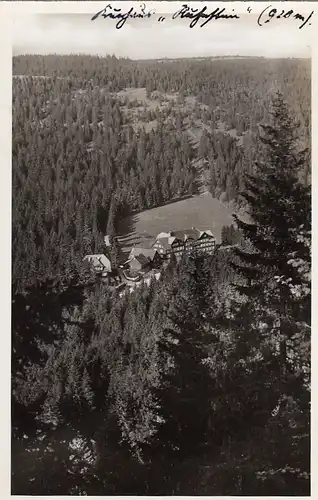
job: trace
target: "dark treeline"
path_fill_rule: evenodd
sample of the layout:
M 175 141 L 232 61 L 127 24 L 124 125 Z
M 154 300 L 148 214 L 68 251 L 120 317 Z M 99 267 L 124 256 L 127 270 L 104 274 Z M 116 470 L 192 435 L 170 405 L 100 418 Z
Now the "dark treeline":
M 269 121 L 254 138 L 257 164 L 240 174 L 238 180 L 248 218 L 222 230 L 223 243 L 212 256 L 190 256 L 178 263 L 172 260 L 159 279 L 121 296 L 102 283 L 85 283 L 80 264 L 85 253 L 102 250 L 105 231 L 115 235 L 117 220 L 130 211 L 147 208 L 198 189 L 192 160 L 198 153 L 203 158 L 215 155 L 215 147 L 227 151 L 228 143 L 211 145 L 209 136 L 202 139 L 197 153 L 180 128 L 160 124 L 151 132 L 134 132 L 111 92 L 130 85 L 195 94 L 201 100 L 222 94 L 223 104 L 235 87 L 234 75 L 245 83 L 251 96 L 251 81 L 260 81 L 266 70 L 264 61 L 218 61 L 211 79 L 212 62 L 186 61 L 160 63 L 84 57 L 27 57 L 14 58 L 15 74 L 47 75 L 51 77 L 14 79 L 13 154 L 13 285 L 12 308 L 12 494 L 170 495 L 310 495 L 310 250 L 311 238 L 310 189 L 300 176 L 309 169 L 309 155 L 303 151 L 306 121 L 310 107 L 303 95 L 306 75 L 294 61 L 284 61 L 278 72 L 281 84 L 292 81 L 294 104 L 289 109 L 280 93 L 260 116 L 256 111 L 264 107 L 264 87 L 256 88 L 255 95 L 263 89 L 263 102 L 249 102 L 247 117 Z M 276 61 L 266 67 L 275 72 Z M 235 103 L 227 108 L 227 120 Z M 244 146 L 243 154 L 247 157 L 250 149 Z M 269 71 L 267 85 L 274 80 Z

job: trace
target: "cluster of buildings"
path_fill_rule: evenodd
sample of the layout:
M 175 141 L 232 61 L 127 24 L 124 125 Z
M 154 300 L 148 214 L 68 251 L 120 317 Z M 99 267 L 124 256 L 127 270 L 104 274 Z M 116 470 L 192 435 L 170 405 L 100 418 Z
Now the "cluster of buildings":
M 136 247 L 132 248 L 128 256 L 118 267 L 118 269 L 113 269 L 110 260 L 103 254 L 89 255 L 85 256 L 84 261 L 94 272 L 111 281 L 122 283 L 135 282 L 153 272 L 160 269 L 165 262 L 169 262 L 173 254 L 178 262 L 184 253 L 207 254 L 213 254 L 216 244 L 216 239 L 210 230 L 201 230 L 193 227 L 188 230 L 179 230 L 159 233 L 154 242 L 150 248 Z M 106 235 L 105 240 L 105 244 L 109 247 L 109 239 Z
M 213 253 L 216 243 L 215 237 L 210 230 L 200 230 L 194 227 L 190 228 L 192 229 L 186 230 L 170 231 L 167 233 L 159 233 L 152 247 L 159 252 L 159 254 L 165 258 L 170 258 L 171 254 L 175 254 L 176 258 L 181 258 L 184 252 L 193 252 Z
M 214 236 L 210 230 L 202 231 L 194 227 L 188 230 L 183 230 L 164 232 L 158 234 L 151 248 L 134 247 L 131 251 L 128 259 L 126 263 L 134 270 L 140 270 L 144 267 L 150 264 L 154 267 L 160 267 L 164 261 L 169 261 L 173 254 L 176 258 L 178 262 L 184 253 L 203 253 L 212 254 L 215 249 L 216 241 Z

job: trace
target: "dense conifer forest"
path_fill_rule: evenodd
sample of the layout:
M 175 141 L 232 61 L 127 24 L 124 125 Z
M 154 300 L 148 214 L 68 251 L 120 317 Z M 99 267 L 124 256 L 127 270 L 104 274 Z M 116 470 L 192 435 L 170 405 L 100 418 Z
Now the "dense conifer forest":
M 13 57 L 12 232 L 12 495 L 308 495 L 310 491 L 310 352 L 311 248 L 310 67 L 309 60 L 248 58 L 187 59 L 159 61 L 135 61 L 113 57 L 34 55 Z M 187 196 L 199 196 L 206 191 L 234 209 L 233 226 L 222 228 L 222 243 L 212 255 L 188 255 L 178 263 L 172 259 L 159 278 L 129 293 L 122 293 L 86 275 L 82 261 L 86 254 L 105 252 L 104 234 L 111 235 L 111 260 L 117 262 L 120 250 L 116 237 L 121 218 Z

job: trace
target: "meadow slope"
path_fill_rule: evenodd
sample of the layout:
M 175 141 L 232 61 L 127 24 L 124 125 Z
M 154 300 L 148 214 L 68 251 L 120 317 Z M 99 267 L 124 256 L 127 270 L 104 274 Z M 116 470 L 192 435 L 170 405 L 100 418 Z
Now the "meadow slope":
M 208 192 L 200 195 L 194 196 L 135 214 L 125 219 L 119 229 L 119 240 L 125 252 L 134 245 L 144 245 L 148 247 L 153 243 L 155 237 L 159 232 L 173 230 L 190 228 L 194 226 L 200 229 L 211 229 L 219 244 L 221 241 L 221 231 L 223 226 L 229 226 L 232 222 L 232 210 L 213 197 Z

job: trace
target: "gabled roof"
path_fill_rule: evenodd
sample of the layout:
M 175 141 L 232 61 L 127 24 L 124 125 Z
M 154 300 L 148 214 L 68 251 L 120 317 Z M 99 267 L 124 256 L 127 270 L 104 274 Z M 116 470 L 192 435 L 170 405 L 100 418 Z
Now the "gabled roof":
M 134 247 L 131 251 L 129 257 L 131 257 L 135 256 L 136 257 L 142 255 L 151 260 L 153 260 L 154 257 L 156 253 L 156 250 L 152 248 L 148 248 Z
M 144 266 L 149 264 L 150 262 L 148 258 L 141 254 L 135 258 L 140 262 L 140 264 Z
M 211 230 L 203 230 L 205 231 L 200 231 L 200 237 L 204 234 L 206 234 L 214 238 L 214 236 Z
M 146 257 L 144 255 L 140 254 L 140 255 L 132 257 L 128 262 L 135 260 L 143 267 L 150 264 L 150 260 Z
M 159 241 L 165 249 L 169 249 L 170 248 L 169 237 L 163 237 L 159 238 L 156 238 L 156 242 Z
M 102 266 L 105 269 L 110 271 L 111 269 L 111 264 L 109 259 L 103 254 L 93 254 L 91 255 L 86 255 L 83 260 L 86 263 L 94 267 L 98 268 Z
M 199 230 L 195 228 L 193 228 L 189 229 L 181 230 L 177 231 L 173 231 L 171 234 L 182 241 L 185 241 L 190 238 L 195 240 L 199 238 L 200 236 L 200 232 Z
M 164 238 L 168 238 L 170 235 L 170 233 L 168 232 L 162 232 L 158 234 L 156 239 Z

